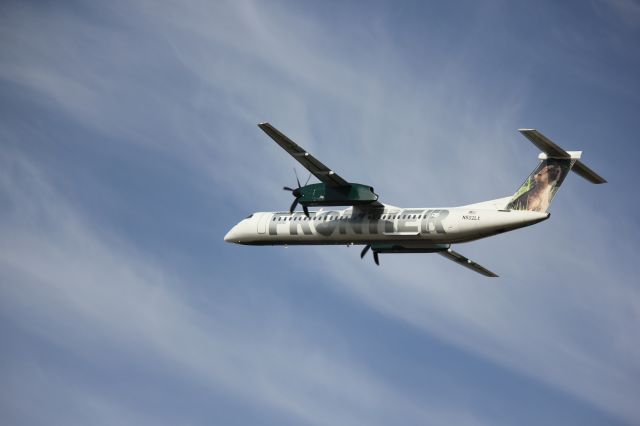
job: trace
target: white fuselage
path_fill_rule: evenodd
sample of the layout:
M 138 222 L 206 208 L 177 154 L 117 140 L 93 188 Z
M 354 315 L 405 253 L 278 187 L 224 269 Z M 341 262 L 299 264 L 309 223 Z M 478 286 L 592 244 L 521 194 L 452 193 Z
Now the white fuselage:
M 471 206 L 452 208 L 410 208 L 404 209 L 386 205 L 383 210 L 367 211 L 350 207 L 344 210 L 321 210 L 311 213 L 309 218 L 302 212 L 264 212 L 254 213 L 234 226 L 223 239 L 228 242 L 252 245 L 320 245 L 343 244 L 400 243 L 405 247 L 413 246 L 417 248 L 434 245 L 458 243 L 471 241 L 534 224 L 547 219 L 549 214 L 544 212 L 486 209 L 476 209 Z

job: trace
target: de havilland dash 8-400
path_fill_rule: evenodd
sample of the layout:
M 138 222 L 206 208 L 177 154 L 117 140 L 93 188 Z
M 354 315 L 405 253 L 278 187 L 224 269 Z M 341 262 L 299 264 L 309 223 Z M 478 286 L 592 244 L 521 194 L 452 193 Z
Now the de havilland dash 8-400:
M 293 193 L 294 200 L 288 212 L 260 212 L 251 214 L 233 227 L 223 239 L 228 242 L 249 245 L 362 245 L 361 258 L 371 249 L 375 263 L 379 265 L 379 254 L 394 253 L 437 253 L 485 276 L 496 277 L 494 273 L 453 250 L 450 245 L 473 241 L 538 223 L 549 218 L 548 208 L 567 174 L 572 170 L 592 183 L 599 184 L 607 182 L 580 161 L 582 151 L 566 151 L 534 129 L 519 129 L 520 133 L 532 142 L 541 152 L 538 165 L 514 194 L 506 197 L 458 207 L 432 208 L 403 208 L 381 203 L 372 186 L 347 181 L 314 157 L 270 124 L 262 122 L 259 127 L 298 162 L 321 182 L 301 185 L 296 172 L 297 188 L 283 188 Z M 303 212 L 294 211 L 299 203 Z M 310 211 L 308 207 L 321 207 L 316 211 Z M 335 209 L 336 206 L 349 206 L 344 209 Z

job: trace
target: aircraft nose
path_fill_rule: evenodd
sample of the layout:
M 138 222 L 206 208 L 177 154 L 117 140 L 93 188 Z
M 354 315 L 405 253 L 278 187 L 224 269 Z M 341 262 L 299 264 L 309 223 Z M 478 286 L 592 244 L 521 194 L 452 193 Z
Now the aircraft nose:
M 224 241 L 233 243 L 235 238 L 236 240 L 237 238 L 237 233 L 236 226 L 235 226 L 228 231 L 224 238 Z

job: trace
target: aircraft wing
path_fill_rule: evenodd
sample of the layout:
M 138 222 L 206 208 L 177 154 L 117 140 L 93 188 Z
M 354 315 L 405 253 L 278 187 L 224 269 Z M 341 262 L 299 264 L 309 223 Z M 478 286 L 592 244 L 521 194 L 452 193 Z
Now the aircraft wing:
M 332 187 L 341 187 L 350 186 L 350 183 L 334 172 L 274 127 L 269 123 L 261 123 L 257 125 L 279 145 L 312 174 L 322 182 Z
M 444 251 L 439 251 L 438 254 L 474 271 L 488 277 L 499 277 L 496 274 L 456 252 L 451 249 L 448 249 Z
M 448 244 L 406 243 L 375 243 L 365 246 L 361 253 L 362 259 L 370 248 L 373 253 L 375 263 L 379 265 L 379 261 L 378 254 L 393 253 L 438 253 L 444 257 L 483 275 L 489 277 L 497 277 L 499 276 L 480 265 L 470 260 L 464 256 L 452 250 Z

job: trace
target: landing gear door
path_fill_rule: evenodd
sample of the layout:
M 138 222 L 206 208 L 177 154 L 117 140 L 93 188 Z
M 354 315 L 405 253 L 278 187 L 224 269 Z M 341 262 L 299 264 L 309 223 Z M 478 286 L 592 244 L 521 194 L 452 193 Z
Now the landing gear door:
M 258 217 L 257 230 L 258 234 L 265 234 L 266 230 L 267 223 L 270 215 L 265 213 L 261 214 L 260 213 Z

